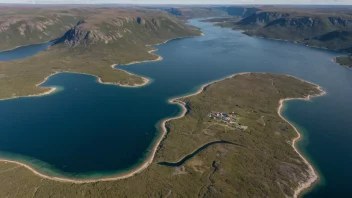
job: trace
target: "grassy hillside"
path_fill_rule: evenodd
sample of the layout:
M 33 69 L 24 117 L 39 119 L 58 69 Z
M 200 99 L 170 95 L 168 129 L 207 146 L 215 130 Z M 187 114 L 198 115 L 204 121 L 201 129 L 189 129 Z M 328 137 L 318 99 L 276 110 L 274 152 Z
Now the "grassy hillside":
M 154 60 L 159 58 L 155 55 L 147 53 L 154 48 L 145 45 L 151 45 L 163 42 L 170 39 L 178 37 L 196 36 L 200 36 L 200 31 L 196 28 L 187 25 L 184 21 L 170 15 L 165 12 L 155 10 L 128 8 L 72 8 L 67 12 L 77 19 L 74 25 L 66 31 L 61 31 L 61 37 L 51 36 L 53 38 L 59 38 L 54 46 L 52 46 L 46 51 L 29 58 L 21 60 L 5 62 L 0 62 L 0 69 L 1 73 L 0 84 L 0 98 L 5 98 L 42 93 L 44 90 L 35 86 L 46 77 L 56 72 L 68 71 L 92 74 L 101 78 L 105 82 L 127 85 L 137 85 L 143 83 L 143 79 L 126 73 L 126 72 L 110 68 L 112 64 L 124 64 L 136 61 Z M 30 9 L 26 14 L 35 18 L 37 13 Z M 16 35 L 11 39 L 11 45 L 17 45 Z
M 40 178 L 25 168 L 9 163 L 0 162 L 1 184 L 0 197 L 90 197 L 202 197 L 291 197 L 298 184 L 307 180 L 309 176 L 306 165 L 291 146 L 292 139 L 297 136 L 292 127 L 278 116 L 277 109 L 280 99 L 290 97 L 302 97 L 320 92 L 315 86 L 289 76 L 269 74 L 246 74 L 229 78 L 209 86 L 202 94 L 182 99 L 187 105 L 189 111 L 185 117 L 167 123 L 168 133 L 162 143 L 152 164 L 140 174 L 123 180 L 82 184 L 63 183 Z M 208 113 L 213 111 L 236 112 L 240 126 L 249 126 L 246 130 L 238 128 L 231 128 L 222 123 L 209 118 Z M 158 165 L 157 162 L 164 161 L 177 161 L 209 142 L 220 140 L 231 142 L 234 144 L 223 143 L 215 144 L 205 148 L 179 166 L 173 167 Z

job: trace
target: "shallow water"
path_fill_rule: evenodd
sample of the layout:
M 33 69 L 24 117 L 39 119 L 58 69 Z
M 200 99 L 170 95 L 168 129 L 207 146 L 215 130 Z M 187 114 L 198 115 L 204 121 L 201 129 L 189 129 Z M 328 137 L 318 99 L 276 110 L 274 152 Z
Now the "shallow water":
M 215 27 L 210 24 L 191 20 L 191 24 L 199 26 L 206 36 L 202 37 L 173 40 L 159 47 L 158 53 L 165 59 L 158 62 L 144 63 L 120 67 L 130 72 L 152 78 L 153 82 L 147 86 L 135 89 L 99 84 L 95 77 L 77 74 L 63 73 L 51 77 L 43 86 L 64 86 L 64 90 L 48 96 L 16 99 L 0 102 L 0 149 L 7 158 L 24 160 L 40 167 L 41 171 L 53 174 L 62 174 L 73 177 L 96 177 L 128 170 L 139 165 L 146 157 L 156 138 L 160 133 L 155 126 L 161 119 L 179 114 L 180 107 L 166 103 L 169 98 L 184 95 L 195 91 L 203 84 L 239 72 L 268 72 L 289 74 L 321 85 L 328 94 L 308 102 L 302 101 L 288 101 L 284 115 L 296 124 L 303 131 L 304 140 L 298 143 L 301 149 L 314 165 L 322 176 L 322 183 L 305 197 L 344 197 L 346 192 L 351 192 L 348 179 L 352 177 L 352 154 L 348 152 L 352 147 L 349 142 L 352 138 L 352 123 L 350 119 L 352 115 L 352 71 L 331 61 L 338 53 L 280 41 L 275 41 L 249 37 L 237 31 Z

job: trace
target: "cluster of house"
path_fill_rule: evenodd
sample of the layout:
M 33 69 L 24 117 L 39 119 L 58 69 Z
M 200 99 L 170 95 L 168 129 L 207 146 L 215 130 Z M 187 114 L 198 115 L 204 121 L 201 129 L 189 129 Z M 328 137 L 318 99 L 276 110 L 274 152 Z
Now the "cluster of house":
M 219 112 L 213 112 L 208 115 L 210 119 L 211 118 L 227 122 L 235 122 L 236 120 L 236 116 L 234 112 L 229 113 Z

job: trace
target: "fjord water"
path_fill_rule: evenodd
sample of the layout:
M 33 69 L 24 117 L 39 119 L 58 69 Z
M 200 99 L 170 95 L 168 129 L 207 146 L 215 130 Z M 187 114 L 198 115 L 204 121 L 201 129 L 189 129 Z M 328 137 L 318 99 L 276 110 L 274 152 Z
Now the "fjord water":
M 46 49 L 54 43 L 50 41 L 49 42 L 41 44 L 37 44 L 24 46 L 17 47 L 11 50 L 1 51 L 0 52 L 0 61 L 8 61 L 12 60 L 23 59 L 34 55 L 41 51 L 45 50 Z
M 163 61 L 138 64 L 118 67 L 133 73 L 154 79 L 151 84 L 138 88 L 129 88 L 99 84 L 94 76 L 66 73 L 57 74 L 49 78 L 42 86 L 61 86 L 64 90 L 47 96 L 19 98 L 0 102 L 0 143 L 1 157 L 23 161 L 32 165 L 42 172 L 53 175 L 60 174 L 68 177 L 93 178 L 125 171 L 132 169 L 143 162 L 155 142 L 156 137 L 160 135 L 157 124 L 162 119 L 180 114 L 180 108 L 166 101 L 171 98 L 195 92 L 202 84 L 240 72 L 268 72 L 289 74 L 321 85 L 328 95 L 308 101 L 291 101 L 286 103 L 284 115 L 302 130 L 304 139 L 298 143 L 299 147 L 318 171 L 322 181 L 305 197 L 345 197 L 350 190 L 349 182 L 352 175 L 351 165 L 352 159 L 350 139 L 352 139 L 352 107 L 351 103 L 352 93 L 352 70 L 337 65 L 332 60 L 338 53 L 280 41 L 275 41 L 249 37 L 237 31 L 215 27 L 208 23 L 203 23 L 191 19 L 190 23 L 201 28 L 206 36 L 200 37 L 174 40 L 159 46 L 158 52 L 164 59 Z

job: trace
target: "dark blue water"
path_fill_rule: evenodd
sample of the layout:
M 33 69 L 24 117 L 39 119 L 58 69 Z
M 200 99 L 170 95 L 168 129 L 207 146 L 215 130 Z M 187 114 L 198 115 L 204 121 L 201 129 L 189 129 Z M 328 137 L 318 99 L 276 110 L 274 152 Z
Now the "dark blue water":
M 187 155 L 177 162 L 159 162 L 156 164 L 160 165 L 172 167 L 178 167 L 182 165 L 187 161 L 197 155 L 198 153 L 207 148 L 210 146 L 217 144 L 228 144 L 234 146 L 236 146 L 245 147 L 245 146 L 238 144 L 233 143 L 228 141 L 220 140 L 221 141 L 216 141 L 208 143 L 195 150 L 194 152 Z
M 138 89 L 124 88 L 111 85 L 98 84 L 95 77 L 84 75 L 63 73 L 51 77 L 43 86 L 64 86 L 64 90 L 49 96 L 14 99 L 0 102 L 0 148 L 8 158 L 16 158 L 20 154 L 27 157 L 27 161 L 31 159 L 31 164 L 45 166 L 41 162 L 46 162 L 46 169 L 41 167 L 41 171 L 55 170 L 68 175 L 92 177 L 93 173 L 107 174 L 128 169 L 142 163 L 155 139 L 159 134 L 155 123 L 166 117 L 174 116 L 180 112 L 179 106 L 167 104 L 167 99 L 195 91 L 203 84 L 239 72 L 268 72 L 289 74 L 321 85 L 328 94 L 309 102 L 299 101 L 288 102 L 284 114 L 304 131 L 305 139 L 298 144 L 322 176 L 322 182 L 306 197 L 345 197 L 346 193 L 351 191 L 349 185 L 352 172 L 350 166 L 352 162 L 351 146 L 352 134 L 352 107 L 351 103 L 352 93 L 352 71 L 331 61 L 339 53 L 310 48 L 292 43 L 253 38 L 229 29 L 224 29 L 192 20 L 191 24 L 201 27 L 206 36 L 202 37 L 175 40 L 160 46 L 158 53 L 164 57 L 163 61 L 124 66 L 123 68 L 131 72 L 152 78 L 154 80 L 152 84 Z M 32 161 L 37 158 L 41 161 Z
M 50 42 L 45 43 L 43 44 L 39 44 L 23 46 L 18 47 L 11 50 L 3 51 L 0 52 L 0 61 L 6 61 L 22 59 L 32 56 L 46 49 L 54 43 L 50 41 Z

